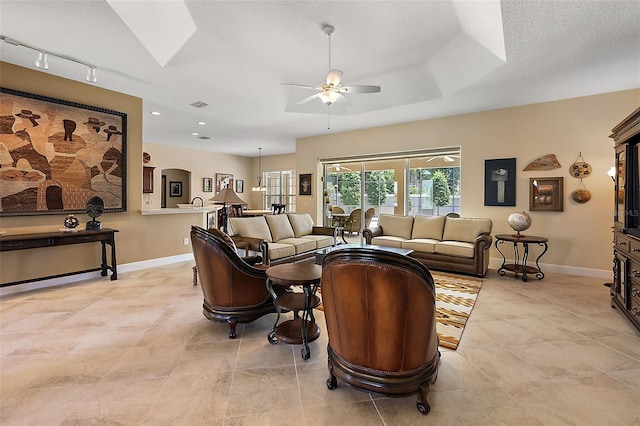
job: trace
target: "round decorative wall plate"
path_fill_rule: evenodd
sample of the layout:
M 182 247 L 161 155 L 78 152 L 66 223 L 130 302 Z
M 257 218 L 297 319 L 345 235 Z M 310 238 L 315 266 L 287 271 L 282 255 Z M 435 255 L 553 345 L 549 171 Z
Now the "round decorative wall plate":
M 582 179 L 587 177 L 591 175 L 592 169 L 591 165 L 587 163 L 582 161 L 583 162 L 574 162 L 569 168 L 569 172 L 571 176 L 578 179 Z
M 151 161 L 151 157 L 149 153 L 145 152 L 143 152 L 143 163 L 146 164 L 150 162 Z

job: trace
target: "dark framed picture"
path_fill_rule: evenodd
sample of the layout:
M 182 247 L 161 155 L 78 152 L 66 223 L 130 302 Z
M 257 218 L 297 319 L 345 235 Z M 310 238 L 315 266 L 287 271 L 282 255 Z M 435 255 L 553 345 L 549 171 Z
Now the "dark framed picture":
M 234 180 L 232 174 L 216 173 L 216 193 L 226 188 L 233 189 Z
M 243 193 L 244 191 L 244 180 L 236 180 L 236 185 L 235 192 L 238 193 Z
M 300 174 L 299 177 L 299 195 L 312 195 L 311 187 L 312 179 L 312 174 Z
M 180 181 L 170 181 L 169 186 L 169 191 L 170 197 L 182 197 L 182 182 Z
M 516 158 L 506 158 L 504 159 L 497 159 L 485 160 L 484 204 L 486 206 L 516 206 Z
M 216 210 L 217 211 L 208 212 L 206 213 L 207 229 L 212 228 L 216 229 L 217 227 L 217 217 L 218 211 Z
M 542 178 L 530 178 L 529 189 L 529 211 L 563 211 L 563 177 L 544 177 Z
M 96 196 L 104 200 L 104 213 L 126 211 L 127 190 L 127 114 L 98 107 L 80 104 L 0 87 L 0 99 L 3 109 L 0 126 L 3 130 L 2 141 L 4 153 L 0 175 L 0 216 L 84 213 L 88 201 Z
M 203 178 L 203 192 L 212 192 L 212 189 L 213 179 L 208 177 L 204 177 L 206 178 Z

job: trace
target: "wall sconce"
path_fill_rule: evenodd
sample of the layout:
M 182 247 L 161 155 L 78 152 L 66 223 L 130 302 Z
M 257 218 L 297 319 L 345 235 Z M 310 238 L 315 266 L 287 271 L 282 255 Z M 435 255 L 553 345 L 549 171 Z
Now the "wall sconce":
M 33 64 L 38 68 L 46 70 L 49 68 L 48 59 L 49 55 L 62 59 L 81 64 L 89 68 L 88 72 L 85 78 L 87 82 L 96 83 L 97 81 L 96 70 L 97 66 L 66 55 L 47 51 L 41 48 L 1 35 L 0 36 L 0 40 L 12 45 L 27 48 L 33 50 L 38 51 L 38 57 Z

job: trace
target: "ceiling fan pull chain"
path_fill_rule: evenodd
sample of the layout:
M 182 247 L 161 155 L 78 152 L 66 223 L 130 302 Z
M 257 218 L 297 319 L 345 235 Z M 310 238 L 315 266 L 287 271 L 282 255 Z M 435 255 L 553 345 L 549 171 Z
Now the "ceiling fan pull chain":
M 330 130 L 330 105 L 327 105 L 327 129 Z

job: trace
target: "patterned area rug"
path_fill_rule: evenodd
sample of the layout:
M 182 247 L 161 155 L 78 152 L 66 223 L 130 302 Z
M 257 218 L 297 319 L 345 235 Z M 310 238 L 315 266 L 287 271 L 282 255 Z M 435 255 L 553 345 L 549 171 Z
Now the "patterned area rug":
M 436 329 L 440 340 L 439 344 L 444 347 L 456 350 L 467 321 L 470 316 L 483 281 L 477 278 L 439 273 L 432 273 L 436 287 L 436 318 L 437 322 Z
M 475 304 L 476 299 L 482 285 L 482 279 L 464 276 L 433 272 L 432 273 L 436 287 L 436 330 L 439 337 L 439 342 L 440 346 L 455 350 L 459 343 L 467 321 Z M 317 309 L 322 310 L 322 304 Z

